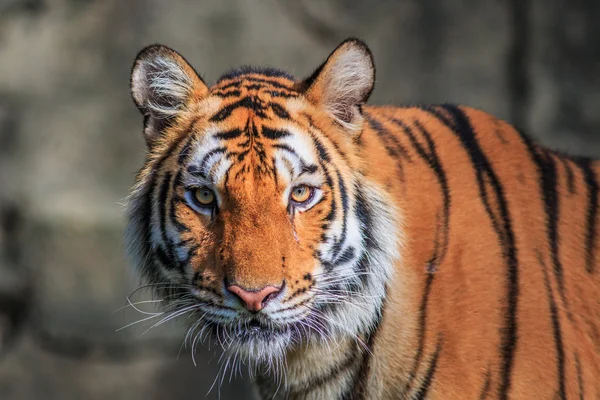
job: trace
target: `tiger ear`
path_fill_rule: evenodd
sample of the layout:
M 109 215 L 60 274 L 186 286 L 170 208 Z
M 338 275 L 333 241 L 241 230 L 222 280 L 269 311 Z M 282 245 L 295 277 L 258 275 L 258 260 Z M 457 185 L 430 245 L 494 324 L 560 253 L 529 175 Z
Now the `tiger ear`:
M 147 144 L 151 146 L 164 130 L 180 112 L 192 99 L 207 96 L 208 88 L 198 75 L 182 56 L 175 51 L 165 46 L 159 45 L 152 45 L 143 49 L 137 56 L 132 69 L 130 84 L 132 97 L 136 105 L 145 118 L 144 132 Z
M 375 70 L 373 57 L 371 52 L 365 43 L 357 39 L 352 38 L 344 41 L 334 50 L 323 64 L 308 78 L 304 82 L 305 94 L 310 101 L 319 106 L 325 108 L 332 117 L 345 128 L 352 132 L 360 131 L 363 120 L 361 112 L 361 107 L 368 99 L 374 87 L 375 77 Z

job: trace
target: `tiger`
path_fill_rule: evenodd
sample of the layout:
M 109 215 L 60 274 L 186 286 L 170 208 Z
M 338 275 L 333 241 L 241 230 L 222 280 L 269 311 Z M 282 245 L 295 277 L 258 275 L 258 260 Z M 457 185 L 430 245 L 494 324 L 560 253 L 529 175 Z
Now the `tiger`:
M 312 74 L 301 80 L 279 69 L 244 66 L 225 73 L 210 87 L 180 54 L 164 45 L 152 45 L 139 52 L 132 69 L 130 86 L 133 99 L 143 116 L 147 156 L 128 198 L 126 240 L 131 262 L 173 319 L 185 315 L 192 350 L 207 338 L 223 349 L 221 372 L 246 367 L 258 399 L 600 399 L 600 279 L 598 219 L 600 165 L 595 160 L 549 150 L 500 118 L 471 107 L 449 104 L 390 106 L 366 105 L 375 85 L 374 58 L 366 43 L 351 37 L 340 44 Z

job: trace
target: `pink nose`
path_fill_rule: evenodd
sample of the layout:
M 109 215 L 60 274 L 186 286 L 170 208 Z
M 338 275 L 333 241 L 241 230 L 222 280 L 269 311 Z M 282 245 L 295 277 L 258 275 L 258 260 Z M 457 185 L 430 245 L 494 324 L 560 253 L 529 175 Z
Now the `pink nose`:
M 281 287 L 269 286 L 263 288 L 263 289 L 256 291 L 251 291 L 244 289 L 237 285 L 231 285 L 226 288 L 238 297 L 247 309 L 252 312 L 258 312 L 264 307 L 269 300 L 273 298 L 281 291 Z

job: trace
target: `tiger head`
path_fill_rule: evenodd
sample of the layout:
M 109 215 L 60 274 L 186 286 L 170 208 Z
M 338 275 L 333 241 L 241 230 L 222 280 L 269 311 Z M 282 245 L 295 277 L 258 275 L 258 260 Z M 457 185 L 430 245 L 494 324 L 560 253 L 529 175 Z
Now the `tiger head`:
M 131 75 L 132 98 L 144 116 L 144 134 L 149 152 L 128 200 L 127 249 L 138 270 L 173 313 L 192 315 L 190 337 L 216 336 L 226 350 L 235 352 L 250 362 L 268 362 L 284 356 L 294 346 L 314 340 L 335 340 L 339 337 L 357 337 L 368 331 L 376 320 L 397 253 L 397 215 L 384 190 L 364 176 L 358 146 L 363 126 L 362 108 L 374 86 L 374 65 L 370 51 L 362 42 L 352 39 L 343 42 L 309 78 L 300 81 L 279 70 L 243 68 L 224 74 L 213 87 L 208 87 L 182 56 L 167 47 L 156 45 L 144 49 L 137 57 Z

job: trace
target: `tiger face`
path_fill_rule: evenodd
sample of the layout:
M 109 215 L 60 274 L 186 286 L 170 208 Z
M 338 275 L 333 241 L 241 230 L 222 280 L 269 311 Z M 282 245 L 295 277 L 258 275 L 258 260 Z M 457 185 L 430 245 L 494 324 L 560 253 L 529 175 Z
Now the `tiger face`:
M 300 82 L 280 71 L 245 68 L 226 74 L 210 89 L 179 54 L 163 46 L 149 46 L 139 54 L 133 68 L 131 82 L 132 95 L 145 120 L 144 132 L 149 151 L 145 164 L 140 171 L 128 203 L 127 249 L 141 273 L 172 312 L 190 316 L 192 342 L 211 335 L 226 349 L 249 362 L 268 363 L 281 358 L 294 347 L 315 340 L 333 341 L 340 336 L 358 337 L 369 329 L 377 317 L 394 261 L 397 257 L 397 213 L 383 190 L 364 179 L 355 147 L 364 123 L 360 108 L 373 89 L 374 69 L 371 54 L 362 43 L 351 40 L 340 45 L 311 77 Z

